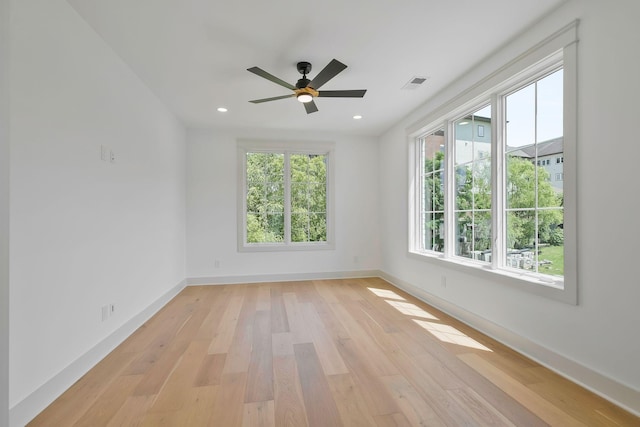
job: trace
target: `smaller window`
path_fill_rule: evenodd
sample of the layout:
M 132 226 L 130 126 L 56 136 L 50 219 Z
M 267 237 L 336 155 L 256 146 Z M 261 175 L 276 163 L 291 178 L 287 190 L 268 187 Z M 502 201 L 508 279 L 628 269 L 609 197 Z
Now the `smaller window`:
M 239 214 L 238 229 L 239 250 L 251 251 L 259 250 L 332 249 L 332 226 L 331 197 L 332 192 L 331 165 L 332 144 L 313 144 L 241 141 L 238 145 L 238 159 L 241 175 L 238 199 Z
M 478 136 L 480 137 L 484 137 L 484 126 L 482 125 L 478 125 Z

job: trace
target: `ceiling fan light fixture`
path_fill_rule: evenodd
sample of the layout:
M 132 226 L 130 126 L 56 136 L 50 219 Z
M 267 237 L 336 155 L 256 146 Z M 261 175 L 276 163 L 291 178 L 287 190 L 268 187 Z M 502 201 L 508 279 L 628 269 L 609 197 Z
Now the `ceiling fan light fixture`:
M 307 93 L 301 93 L 297 95 L 297 100 L 302 103 L 307 103 L 312 101 L 313 100 L 313 96 Z

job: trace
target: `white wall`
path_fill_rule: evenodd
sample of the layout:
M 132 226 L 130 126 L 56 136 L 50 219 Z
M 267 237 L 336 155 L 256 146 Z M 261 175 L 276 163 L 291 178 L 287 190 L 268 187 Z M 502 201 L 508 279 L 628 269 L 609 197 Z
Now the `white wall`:
M 8 425 L 9 391 L 8 383 L 9 379 L 9 151 L 9 73 L 8 67 L 9 53 L 9 0 L 0 0 L 0 426 Z
M 10 405 L 14 408 L 128 321 L 182 282 L 185 276 L 186 132 L 178 122 L 130 70 L 64 0 L 14 0 L 11 5 L 11 119 L 10 278 L 11 282 L 10 367 Z M 116 163 L 101 160 L 101 144 L 110 147 L 116 154 Z M 101 305 L 115 303 L 116 311 L 106 322 L 101 321 Z M 34 414 L 42 408 L 26 408 Z
M 638 229 L 637 168 L 640 151 L 637 135 L 638 100 L 640 96 L 640 58 L 637 44 L 640 37 L 636 21 L 640 13 L 640 3 L 635 0 L 604 2 L 597 0 L 578 0 L 569 2 L 479 65 L 386 133 L 380 139 L 380 200 L 383 258 L 383 271 L 461 310 L 526 340 L 567 358 L 623 386 L 617 400 L 640 413 L 640 383 L 638 326 L 640 322 L 640 283 L 637 269 L 640 237 Z M 576 18 L 580 19 L 578 57 L 578 91 L 579 97 L 578 164 L 579 304 L 575 306 L 560 303 L 449 269 L 443 264 L 424 262 L 407 257 L 407 191 L 397 191 L 407 188 L 408 164 L 406 128 L 528 48 Z M 447 276 L 447 288 L 440 287 L 441 274 Z
M 293 133 L 234 131 L 203 131 L 190 131 L 188 138 L 187 255 L 187 274 L 190 279 L 201 278 L 223 281 L 239 276 L 261 276 L 315 273 L 339 273 L 378 269 L 380 264 L 378 239 L 377 184 L 377 144 L 375 139 L 363 137 L 350 137 L 335 135 L 302 135 Z M 238 253 L 236 225 L 237 175 L 236 138 L 279 139 L 309 141 L 334 141 L 336 238 L 335 250 L 261 253 Z M 217 259 L 220 267 L 214 266 Z

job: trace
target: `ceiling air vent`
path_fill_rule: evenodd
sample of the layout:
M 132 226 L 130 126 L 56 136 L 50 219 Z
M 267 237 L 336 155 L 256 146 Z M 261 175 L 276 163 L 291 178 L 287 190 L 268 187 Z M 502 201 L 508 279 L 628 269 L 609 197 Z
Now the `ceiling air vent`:
M 402 88 L 404 90 L 414 90 L 416 89 L 424 83 L 428 78 L 428 77 L 417 76 L 413 76 Z

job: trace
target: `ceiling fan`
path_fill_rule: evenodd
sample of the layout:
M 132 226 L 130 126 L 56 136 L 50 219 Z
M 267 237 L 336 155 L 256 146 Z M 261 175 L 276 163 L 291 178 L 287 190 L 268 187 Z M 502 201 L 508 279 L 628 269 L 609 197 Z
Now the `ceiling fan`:
M 295 92 L 292 94 L 248 101 L 256 104 L 266 102 L 295 97 L 303 104 L 308 115 L 319 110 L 318 109 L 313 99 L 315 97 L 335 97 L 358 98 L 363 98 L 367 90 L 341 90 L 319 91 L 320 87 L 326 83 L 346 68 L 348 66 L 334 59 L 311 80 L 307 79 L 307 74 L 311 72 L 312 64 L 308 62 L 297 62 L 297 70 L 304 76 L 296 82 L 295 86 L 288 83 L 257 67 L 248 68 L 247 70 L 270 81 Z

